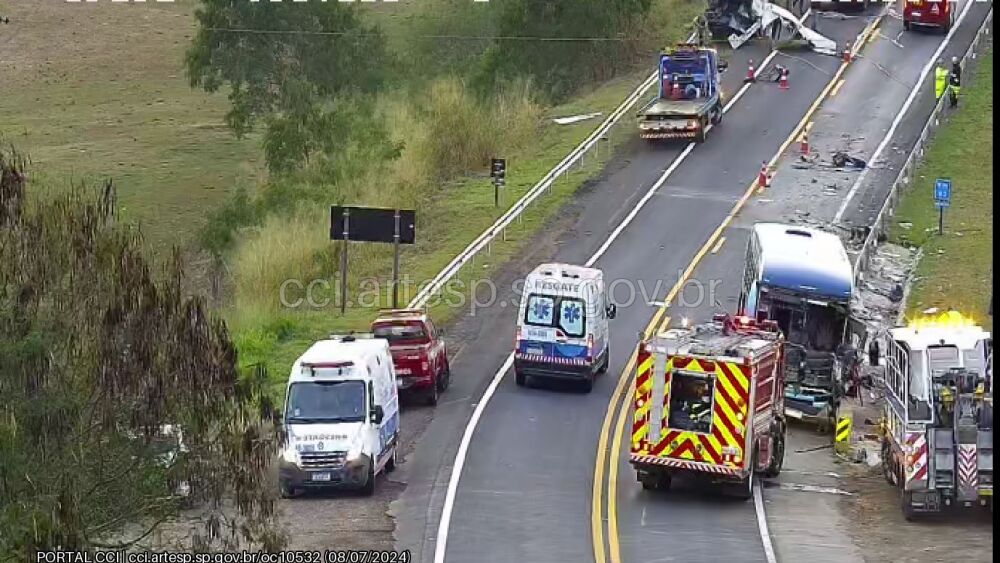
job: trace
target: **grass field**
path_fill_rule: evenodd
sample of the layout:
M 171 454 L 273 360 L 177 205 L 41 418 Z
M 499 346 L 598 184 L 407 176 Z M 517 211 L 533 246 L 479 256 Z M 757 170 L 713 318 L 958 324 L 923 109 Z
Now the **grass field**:
M 904 197 L 894 217 L 893 239 L 922 247 L 924 255 L 918 267 L 908 306 L 910 315 L 932 307 L 943 309 L 953 307 L 984 323 L 991 331 L 993 319 L 986 315 L 992 290 L 993 235 L 993 55 L 992 48 L 980 61 L 974 77 L 966 78 L 961 94 L 960 108 L 942 127 L 928 150 L 925 162 L 918 170 L 912 191 Z M 932 196 L 935 178 L 950 177 L 953 183 L 952 206 L 945 211 L 944 236 L 937 235 L 938 213 L 933 205 Z
M 253 138 L 237 141 L 221 120 L 229 105 L 224 95 L 212 96 L 190 87 L 183 71 L 183 56 L 194 30 L 193 2 L 123 4 L 107 2 L 69 4 L 60 0 L 16 0 L 0 4 L 10 23 L 0 27 L 0 57 L 5 72 L 0 84 L 0 136 L 31 157 L 34 171 L 44 171 L 45 183 L 61 187 L 72 181 L 112 178 L 116 183 L 125 220 L 140 222 L 152 249 L 159 251 L 174 243 L 184 244 L 205 219 L 205 210 L 219 204 L 238 185 L 254 186 L 261 178 L 259 146 Z

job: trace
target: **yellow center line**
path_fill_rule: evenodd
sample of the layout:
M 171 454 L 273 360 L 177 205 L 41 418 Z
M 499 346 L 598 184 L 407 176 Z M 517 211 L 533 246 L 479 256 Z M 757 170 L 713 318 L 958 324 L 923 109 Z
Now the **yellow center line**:
M 611 563 L 621 563 L 620 547 L 617 529 L 617 498 L 616 491 L 619 455 L 626 417 L 634 395 L 634 385 L 625 390 L 624 385 L 631 382 L 637 354 L 635 349 L 620 376 L 618 384 L 611 397 L 599 438 L 597 461 L 593 488 L 592 517 L 592 534 L 596 563 L 606 563 L 603 540 L 601 500 L 602 480 L 606 464 L 608 464 L 608 487 L 607 492 L 608 514 L 608 552 Z M 677 293 L 712 246 L 717 243 L 721 235 L 755 191 L 762 192 L 765 188 L 755 180 L 701 248 L 668 294 L 663 306 L 657 310 L 644 332 L 644 339 L 649 337 Z M 820 105 L 829 95 L 831 91 L 850 63 L 842 62 L 839 68 L 793 130 L 779 148 L 767 165 L 770 170 L 787 149 L 800 135 Z M 620 409 L 611 451 L 607 452 L 608 438 L 614 413 L 620 404 Z M 870 33 L 881 23 L 882 15 L 879 19 L 864 33 Z M 670 320 L 668 316 L 663 324 Z
M 716 254 L 721 248 L 725 242 L 726 241 L 726 237 L 721 237 L 714 247 L 712 248 L 711 252 L 712 254 Z
M 846 83 L 846 79 L 841 78 L 837 83 L 830 95 L 831 97 L 836 96 L 839 91 L 844 84 Z

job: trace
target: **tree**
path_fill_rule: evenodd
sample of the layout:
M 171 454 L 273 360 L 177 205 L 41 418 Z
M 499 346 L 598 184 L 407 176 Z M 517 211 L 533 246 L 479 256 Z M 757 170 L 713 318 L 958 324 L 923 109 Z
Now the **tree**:
M 536 83 L 555 100 L 566 97 L 588 80 L 609 78 L 627 53 L 624 42 L 616 41 L 603 41 L 599 39 L 626 39 L 626 34 L 637 19 L 647 14 L 652 0 L 508 0 L 497 6 L 500 10 L 499 39 L 484 57 L 482 69 L 479 74 L 479 83 L 491 86 L 497 81 L 521 74 L 531 75 Z M 540 39 L 565 39 L 565 41 L 548 41 Z M 519 37 L 534 39 L 515 39 Z
M 0 295 L 0 559 L 33 560 L 35 550 L 128 547 L 192 507 L 199 509 L 190 518 L 194 533 L 183 546 L 203 550 L 251 545 L 275 550 L 283 544 L 274 513 L 275 486 L 269 477 L 277 451 L 276 412 L 264 391 L 266 374 L 260 369 L 242 374 L 237 371 L 237 355 L 223 322 L 208 315 L 201 298 L 182 294 L 183 266 L 177 252 L 159 280 L 146 264 L 139 230 L 115 223 L 116 196 L 110 181 L 96 197 L 82 186 L 47 200 L 26 197 L 27 180 L 22 159 L 0 150 Z
M 338 2 L 276 3 L 239 0 L 202 0 L 202 6 L 196 12 L 199 29 L 186 55 L 187 72 L 192 86 L 215 92 L 224 85 L 229 85 L 231 108 L 226 117 L 227 123 L 238 137 L 250 132 L 258 121 L 266 119 L 265 152 L 269 168 L 280 172 L 287 171 L 317 152 L 328 152 L 352 132 L 334 127 L 340 122 L 336 100 L 345 94 L 374 92 L 383 84 L 389 62 L 383 37 L 377 29 L 364 26 L 355 7 Z

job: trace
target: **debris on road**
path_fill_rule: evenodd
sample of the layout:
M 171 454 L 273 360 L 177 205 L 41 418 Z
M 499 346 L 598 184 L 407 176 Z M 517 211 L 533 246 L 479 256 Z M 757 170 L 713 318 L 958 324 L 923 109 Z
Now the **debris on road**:
M 561 125 L 565 125 L 596 118 L 602 116 L 601 111 L 592 113 L 558 118 L 554 118 L 552 121 L 557 124 Z
M 800 37 L 810 45 L 813 50 L 822 54 L 835 55 L 837 50 L 835 42 L 799 22 L 798 18 L 790 11 L 765 0 L 711 0 L 709 7 L 700 19 L 699 26 L 716 40 L 727 39 L 732 49 L 737 49 L 757 34 L 764 32 L 777 41 L 781 39 L 782 32 L 790 33 L 792 37 Z

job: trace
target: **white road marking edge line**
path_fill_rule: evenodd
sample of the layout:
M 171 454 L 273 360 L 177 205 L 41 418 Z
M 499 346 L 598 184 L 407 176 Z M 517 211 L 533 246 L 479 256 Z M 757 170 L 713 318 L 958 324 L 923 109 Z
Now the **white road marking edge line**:
M 762 542 L 767 563 L 777 563 L 777 560 L 767 523 L 764 511 L 761 489 L 761 484 L 758 479 L 753 486 L 754 505 L 758 526 L 759 535 Z
M 921 71 L 917 81 L 886 134 L 868 161 L 870 165 L 877 160 L 893 137 L 897 128 L 907 113 L 917 94 L 924 84 L 925 79 L 937 60 L 948 46 L 956 31 L 960 29 L 963 21 L 976 0 L 967 0 L 966 5 L 955 24 Z M 852 186 L 834 218 L 832 223 L 841 223 L 843 216 L 871 168 L 869 165 L 862 171 Z

